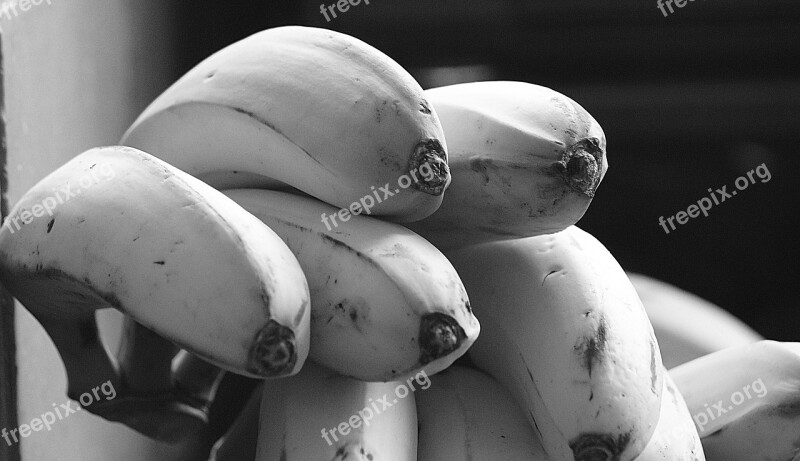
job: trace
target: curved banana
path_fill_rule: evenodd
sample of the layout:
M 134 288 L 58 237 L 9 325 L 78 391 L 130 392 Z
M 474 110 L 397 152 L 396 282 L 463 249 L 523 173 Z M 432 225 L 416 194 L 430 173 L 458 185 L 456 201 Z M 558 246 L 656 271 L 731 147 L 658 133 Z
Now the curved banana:
M 402 67 L 381 52 L 356 38 L 330 30 L 308 27 L 288 26 L 264 30 L 226 47 L 199 63 L 155 100 L 129 128 L 121 143 L 143 149 L 218 188 L 265 186 L 275 188 L 286 184 L 344 209 L 364 199 L 360 211 L 404 221 L 420 219 L 437 210 L 450 179 L 447 163 L 446 146 L 440 123 L 418 83 Z
M 305 360 L 310 343 L 308 285 L 296 258 L 275 233 L 224 195 L 200 181 L 146 153 L 128 147 L 110 147 L 89 150 L 66 163 L 27 192 L 11 212 L 0 233 L 0 281 L 36 317 L 56 344 L 67 369 L 70 397 L 74 399 L 107 379 L 120 388 L 121 396 L 99 406 L 97 402 L 88 409 L 116 420 L 135 420 L 136 400 L 127 399 L 116 366 L 99 339 L 94 314 L 97 309 L 114 307 L 165 338 L 229 370 L 255 377 L 283 376 L 297 372 Z M 147 431 L 148 421 L 140 421 L 140 430 Z
M 765 340 L 753 344 L 731 347 L 694 360 L 669 371 L 685 398 L 700 435 L 708 461 L 792 461 L 800 459 L 800 343 L 785 343 Z
M 482 325 L 481 335 L 468 353 L 477 367 L 487 372 L 509 389 L 541 437 L 548 455 L 556 461 L 629 461 L 637 456 L 651 437 L 660 412 L 663 372 L 659 349 L 650 324 L 635 291 L 617 262 L 604 246 L 588 233 L 572 226 L 556 234 L 482 244 L 447 253 L 467 288 L 475 313 Z
M 635 461 L 705 461 L 706 459 L 699 436 L 684 398 L 668 373 L 664 373 L 664 388 L 660 416 L 652 438 Z
M 743 322 L 725 310 L 693 294 L 674 286 L 650 277 L 634 273 L 626 272 L 641 299 L 653 327 L 662 355 L 664 366 L 668 369 L 697 358 L 729 347 L 747 344 L 765 339 Z
M 399 225 L 364 216 L 353 216 L 346 226 L 330 231 L 319 218 L 337 212 L 334 207 L 317 200 L 281 192 L 256 189 L 224 190 L 226 195 L 265 223 L 280 236 L 294 253 L 306 275 L 311 293 L 311 356 L 315 361 L 344 375 L 368 381 L 397 380 L 423 369 L 431 375 L 445 368 L 465 352 L 479 334 L 480 325 L 472 313 L 466 291 L 450 262 L 434 247 L 419 236 Z
M 297 375 L 289 378 L 264 381 L 256 461 L 337 461 L 366 460 L 417 461 L 417 422 L 414 393 L 424 383 L 427 376 L 422 372 L 415 377 L 402 382 L 375 383 L 365 382 L 341 376 L 309 361 Z
M 472 243 L 532 236 L 556 232 L 576 223 L 587 209 L 608 167 L 605 155 L 606 141 L 602 128 L 582 107 L 569 98 L 551 89 L 527 83 L 508 81 L 491 81 L 459 84 L 426 90 L 426 96 L 438 114 L 447 138 L 452 181 L 438 211 L 422 221 L 408 226 L 442 249 L 462 247 Z
M 515 404 L 508 391 L 492 378 L 477 370 L 459 366 L 454 366 L 430 378 L 431 383 L 417 391 L 415 395 L 419 428 L 418 461 L 548 461 L 540 440 L 528 422 L 521 408 Z

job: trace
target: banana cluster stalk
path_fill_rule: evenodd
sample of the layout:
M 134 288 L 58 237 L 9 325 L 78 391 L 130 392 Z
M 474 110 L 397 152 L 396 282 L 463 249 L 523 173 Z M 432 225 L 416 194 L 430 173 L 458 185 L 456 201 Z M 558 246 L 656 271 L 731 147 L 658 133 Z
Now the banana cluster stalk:
M 442 249 L 451 249 L 481 242 L 525 237 L 556 232 L 576 223 L 587 209 L 607 169 L 605 136 L 601 127 L 589 113 L 571 99 L 551 89 L 523 82 L 491 81 L 460 84 L 426 90 L 426 96 L 438 114 L 447 137 L 452 182 L 438 211 L 424 220 L 408 226 Z
M 430 382 L 424 372 L 405 381 L 382 383 L 370 383 L 342 376 L 308 361 L 299 374 L 289 378 L 265 381 L 262 393 L 261 415 L 256 460 L 261 461 L 298 461 L 321 460 L 329 461 L 365 460 L 417 461 L 417 420 L 414 393 Z
M 255 189 L 224 190 L 227 196 L 260 219 L 279 235 L 294 253 L 306 275 L 311 295 L 311 357 L 319 363 L 344 375 L 368 381 L 386 381 L 402 379 L 423 369 L 431 375 L 445 368 L 467 351 L 479 334 L 480 326 L 472 312 L 465 288 L 452 265 L 437 249 L 419 236 L 399 225 L 366 216 L 353 216 L 346 226 L 329 231 L 319 217 L 337 212 L 334 207 L 317 200 L 281 192 Z
M 722 308 L 693 294 L 659 280 L 644 275 L 627 272 L 628 277 L 635 288 L 644 306 L 653 327 L 662 355 L 664 366 L 669 369 L 689 361 L 726 348 L 753 343 L 765 339 L 746 324 Z
M 468 353 L 476 366 L 490 374 L 508 388 L 541 438 L 548 455 L 555 461 L 630 461 L 640 453 L 651 437 L 660 413 L 663 373 L 659 349 L 649 321 L 632 285 L 617 262 L 604 246 L 588 233 L 572 226 L 556 234 L 482 244 L 446 253 L 464 281 L 476 315 L 482 324 L 482 333 Z
M 357 202 L 365 214 L 381 215 L 401 221 L 413 221 L 429 215 L 440 206 L 443 193 L 450 181 L 445 141 L 439 120 L 418 83 L 402 67 L 372 46 L 345 34 L 318 28 L 288 26 L 264 30 L 224 48 L 198 64 L 163 93 L 138 118 L 123 137 L 122 143 L 151 153 L 218 188 L 259 187 L 277 188 L 290 186 L 344 209 Z M 400 177 L 416 178 L 408 182 Z
M 77 156 L 40 181 L 20 199 L 0 231 L 0 281 L 37 318 L 53 340 L 65 364 L 69 383 L 68 396 L 76 400 L 85 392 L 109 379 L 122 394 L 111 401 L 94 403 L 87 409 L 111 419 L 127 421 L 145 433 L 158 433 L 159 422 L 138 417 L 160 405 L 172 405 L 172 395 L 163 400 L 128 393 L 117 364 L 99 340 L 94 314 L 97 309 L 112 307 L 128 315 L 157 334 L 226 369 L 254 377 L 276 377 L 297 373 L 308 355 L 310 335 L 310 296 L 303 271 L 287 246 L 272 230 L 217 190 L 149 154 L 125 146 L 93 149 Z
M 706 461 L 705 454 L 697 431 L 684 398 L 668 373 L 664 373 L 664 388 L 660 416 L 652 438 L 635 461 Z
M 486 461 L 509 460 L 548 461 L 538 436 L 528 422 L 524 413 L 502 386 L 489 376 L 477 370 L 456 365 L 430 378 L 432 383 L 428 389 L 419 390 L 415 395 L 419 428 L 417 461 Z
M 691 361 L 669 371 L 686 400 L 709 461 L 794 461 L 800 458 L 800 343 L 785 343 L 765 340 L 753 344 L 731 347 Z

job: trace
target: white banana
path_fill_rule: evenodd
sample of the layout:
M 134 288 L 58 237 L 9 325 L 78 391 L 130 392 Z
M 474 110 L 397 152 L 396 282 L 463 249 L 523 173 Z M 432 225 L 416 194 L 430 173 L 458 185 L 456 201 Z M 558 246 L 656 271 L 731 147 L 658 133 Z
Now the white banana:
M 636 461 L 702 461 L 706 460 L 699 436 L 686 403 L 683 397 L 668 373 L 664 373 L 664 387 L 659 420 L 652 437 Z
M 150 152 L 218 188 L 288 185 L 345 209 L 362 200 L 360 211 L 404 221 L 420 219 L 437 210 L 450 179 L 445 142 L 441 126 L 418 83 L 398 64 L 370 45 L 344 34 L 320 28 L 289 26 L 264 30 L 220 50 L 197 65 L 163 93 L 140 116 L 124 135 L 122 143 Z
M 440 207 L 432 216 L 408 226 L 442 249 L 462 247 L 472 243 L 532 236 L 556 232 L 576 223 L 587 209 L 608 167 L 605 154 L 606 142 L 602 128 L 589 113 L 571 99 L 551 89 L 527 83 L 508 81 L 489 81 L 458 84 L 427 90 L 425 94 L 440 118 L 447 140 L 452 181 Z
M 480 325 L 472 313 L 466 291 L 451 263 L 431 244 L 402 226 L 366 216 L 353 216 L 347 225 L 335 230 L 326 228 L 319 217 L 337 212 L 335 208 L 318 200 L 275 191 L 255 189 L 224 190 L 226 195 L 265 223 L 280 236 L 294 253 L 306 275 L 311 293 L 311 356 L 315 361 L 344 375 L 368 381 L 398 380 L 423 369 L 431 375 L 445 368 L 465 352 L 479 334 Z
M 641 299 L 653 327 L 662 355 L 664 366 L 668 369 L 697 358 L 730 347 L 756 342 L 765 339 L 746 324 L 723 309 L 693 294 L 674 286 L 647 276 L 628 272 L 627 274 Z
M 800 343 L 787 343 L 765 340 L 753 344 L 731 347 L 691 361 L 669 371 L 685 398 L 700 435 L 708 461 L 794 461 L 800 459 Z
M 424 381 L 422 371 L 418 376 L 403 382 L 371 383 L 341 376 L 309 361 L 297 375 L 289 378 L 265 381 L 262 396 L 257 455 L 256 461 L 417 461 L 417 422 L 414 392 Z
M 153 410 L 153 405 L 172 404 L 155 395 L 155 402 L 145 396 L 127 395 L 116 364 L 99 340 L 94 311 L 113 306 L 164 337 L 228 370 L 256 377 L 289 375 L 298 371 L 307 357 L 310 337 L 308 286 L 299 264 L 282 240 L 260 221 L 215 189 L 146 153 L 128 147 L 110 147 L 89 150 L 66 163 L 28 191 L 11 212 L 0 233 L 0 281 L 36 317 L 56 344 L 67 369 L 69 384 L 68 395 L 74 399 L 109 379 L 122 394 L 106 403 L 97 402 L 88 409 L 112 419 L 138 424 L 137 430 L 156 432 L 161 423 L 136 418 Z
M 547 457 L 538 437 L 526 419 L 525 413 L 513 400 L 506 389 L 491 377 L 477 370 L 459 366 L 454 366 L 430 378 L 430 382 L 415 393 L 419 430 L 417 461 L 548 461 Z
M 650 324 L 634 289 L 617 262 L 604 246 L 588 233 L 572 226 L 556 234 L 487 243 L 446 253 L 464 281 L 476 315 L 482 324 L 482 333 L 468 353 L 476 366 L 490 374 L 508 388 L 541 437 L 548 454 L 555 461 L 629 461 L 637 456 L 651 437 L 660 412 L 663 372 L 659 349 Z

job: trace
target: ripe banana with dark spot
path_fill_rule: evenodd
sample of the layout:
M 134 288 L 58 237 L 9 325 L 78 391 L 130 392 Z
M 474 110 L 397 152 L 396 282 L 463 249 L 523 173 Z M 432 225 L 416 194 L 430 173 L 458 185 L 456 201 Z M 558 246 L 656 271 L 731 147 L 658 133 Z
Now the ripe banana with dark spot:
M 795 461 L 800 459 L 800 343 L 777 342 L 764 340 L 751 344 L 731 347 L 688 362 L 669 371 L 685 398 L 701 438 L 708 461 Z
M 322 28 L 287 26 L 265 30 L 230 45 L 205 59 L 170 87 L 143 112 L 125 134 L 121 143 L 142 149 L 219 188 L 259 187 L 278 188 L 288 185 L 344 209 L 365 198 L 361 211 L 402 221 L 419 220 L 436 210 L 450 181 L 445 142 L 440 123 L 418 83 L 402 67 L 380 51 L 354 37 Z M 418 175 L 404 187 L 396 187 L 403 175 Z M 376 188 L 386 185 L 386 192 L 373 199 Z
M 635 458 L 649 441 L 658 420 L 661 404 L 663 372 L 659 349 L 649 321 L 632 285 L 617 262 L 604 246 L 588 233 L 573 226 L 555 234 L 481 244 L 446 253 L 464 282 L 475 312 L 482 325 L 482 333 L 468 353 L 477 367 L 487 372 L 508 388 L 541 438 L 548 455 L 555 461 L 629 461 Z
M 263 387 L 256 461 L 308 461 L 312 460 L 337 461 L 382 461 L 417 461 L 417 421 L 414 393 L 426 381 L 418 377 L 405 381 L 381 383 L 360 381 L 342 376 L 308 361 L 298 374 L 289 378 L 265 381 Z
M 652 325 L 661 350 L 664 366 L 669 369 L 705 355 L 730 347 L 753 343 L 765 339 L 743 322 L 722 308 L 677 287 L 647 276 L 628 272 L 628 276 L 641 299 Z
M 556 232 L 576 223 L 587 209 L 608 167 L 606 156 L 606 141 L 602 128 L 589 113 L 571 99 L 551 89 L 529 83 L 506 81 L 489 81 L 458 84 L 427 90 L 426 95 L 441 120 L 447 139 L 452 180 L 441 206 L 432 216 L 408 226 L 440 248 L 449 249 L 487 241 L 519 238 Z
M 66 367 L 69 384 L 68 395 L 73 399 L 108 380 L 121 394 L 112 400 L 92 404 L 88 409 L 112 420 L 121 421 L 150 436 L 170 439 L 162 430 L 172 427 L 170 417 L 180 418 L 195 411 L 177 402 L 174 395 L 139 395 L 129 392 L 115 359 L 111 358 L 98 337 L 95 310 L 112 307 L 126 314 L 161 336 L 228 370 L 255 377 L 277 377 L 296 373 L 307 357 L 310 337 L 308 284 L 299 264 L 283 241 L 262 222 L 215 189 L 149 154 L 128 147 L 105 147 L 82 153 L 37 183 L 18 201 L 0 232 L 0 282 L 37 318 L 54 342 Z
M 511 460 L 548 461 L 540 440 L 528 422 L 524 412 L 513 400 L 507 390 L 491 377 L 475 369 L 458 366 L 453 366 L 432 377 L 430 386 L 417 391 L 415 395 L 419 428 L 417 461 L 484 461 Z
M 438 250 L 425 240 L 400 225 L 365 216 L 352 216 L 350 221 L 336 229 L 329 229 L 320 221 L 320 216 L 335 213 L 336 208 L 317 200 L 282 192 L 257 189 L 224 190 L 226 195 L 265 223 L 280 236 L 294 253 L 306 275 L 311 293 L 311 358 L 341 374 L 368 381 L 385 381 L 402 379 L 423 369 L 430 375 L 442 370 L 466 352 L 479 333 L 480 325 L 472 313 L 466 291 L 453 266 Z

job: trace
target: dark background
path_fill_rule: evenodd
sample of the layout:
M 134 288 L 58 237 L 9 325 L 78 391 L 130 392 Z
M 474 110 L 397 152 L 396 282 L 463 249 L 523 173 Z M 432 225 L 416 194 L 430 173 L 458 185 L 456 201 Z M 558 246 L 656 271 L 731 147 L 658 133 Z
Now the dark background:
M 453 1 L 369 0 L 326 22 L 320 12 L 320 1 L 283 0 L 214 2 L 202 0 L 177 5 L 179 62 L 175 63 L 176 78 L 213 51 L 259 30 L 279 25 L 296 24 L 324 27 L 350 34 L 380 49 L 404 66 L 425 88 L 470 80 L 511 79 L 544 85 L 564 93 L 583 105 L 603 126 L 608 142 L 609 170 L 590 209 L 578 224 L 604 242 L 626 270 L 644 273 L 684 288 L 728 309 L 768 338 L 799 341 L 800 319 L 795 225 L 800 196 L 794 175 L 800 171 L 797 148 L 800 132 L 800 1 L 692 0 L 665 18 L 653 0 L 563 0 Z M 658 224 L 659 216 L 670 217 L 708 195 L 707 188 L 733 187 L 734 179 L 765 162 L 773 179 L 755 184 L 667 235 Z

